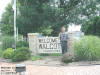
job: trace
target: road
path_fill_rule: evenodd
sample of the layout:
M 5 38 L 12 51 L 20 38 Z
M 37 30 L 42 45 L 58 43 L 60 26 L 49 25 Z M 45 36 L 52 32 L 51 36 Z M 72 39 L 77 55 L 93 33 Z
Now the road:
M 26 73 L 24 74 L 29 75 L 100 75 L 100 65 L 96 65 L 86 66 L 60 66 L 56 67 L 52 66 L 42 66 L 30 65 L 26 65 Z M 0 62 L 0 67 L 13 67 L 11 66 L 15 67 L 15 64 L 1 63 Z

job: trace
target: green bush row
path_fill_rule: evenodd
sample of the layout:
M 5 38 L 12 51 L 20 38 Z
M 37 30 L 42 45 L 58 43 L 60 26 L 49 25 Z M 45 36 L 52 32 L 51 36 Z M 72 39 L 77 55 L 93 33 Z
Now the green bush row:
M 12 57 L 13 49 L 11 48 L 6 49 L 3 53 L 3 57 L 6 59 L 11 59 Z
M 26 47 L 22 47 L 17 49 L 15 50 L 14 50 L 11 48 L 6 49 L 3 53 L 3 57 L 7 59 L 12 59 L 13 62 L 14 60 L 14 62 L 26 60 L 30 58 L 31 54 L 30 50 Z
M 100 60 L 100 38 L 96 36 L 85 36 L 79 41 L 75 42 L 75 52 L 76 60 L 91 60 L 89 61 L 94 60 Z
M 71 62 L 74 60 L 75 61 L 95 61 L 100 60 L 100 38 L 96 36 L 85 36 L 83 37 L 79 40 L 75 41 L 74 47 L 75 45 L 74 50 L 75 48 L 75 56 L 73 60 L 73 58 L 69 58 L 67 54 L 66 54 L 62 57 L 62 61 L 66 63 Z
M 23 48 L 19 48 L 14 51 L 12 55 L 12 61 L 16 62 L 17 61 L 23 61 L 29 59 L 31 55 L 31 53 L 29 49 L 25 47 L 21 47 Z

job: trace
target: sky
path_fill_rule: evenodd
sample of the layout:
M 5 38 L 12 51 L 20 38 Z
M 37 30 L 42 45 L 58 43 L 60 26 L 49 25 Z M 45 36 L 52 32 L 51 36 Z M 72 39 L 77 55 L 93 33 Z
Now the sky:
M 0 0 L 0 20 L 1 18 L 1 17 L 4 11 L 5 11 L 5 7 L 12 1 L 10 0 Z

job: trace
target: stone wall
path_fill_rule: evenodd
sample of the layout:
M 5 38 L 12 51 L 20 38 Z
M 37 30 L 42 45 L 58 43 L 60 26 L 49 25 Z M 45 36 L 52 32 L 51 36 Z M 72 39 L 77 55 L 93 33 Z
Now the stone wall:
M 32 52 L 32 55 L 38 55 L 38 53 L 41 53 L 37 51 L 39 51 L 38 48 L 38 41 L 37 43 L 39 34 L 37 33 L 30 33 L 28 34 L 29 40 L 29 47 Z M 71 33 L 68 33 L 69 38 L 68 41 L 68 45 L 67 43 L 68 47 L 68 51 L 67 52 L 72 56 L 74 56 L 74 40 L 73 33 L 69 32 Z M 46 38 L 48 38 L 47 36 Z M 60 52 L 61 54 L 61 51 Z
M 69 32 L 68 35 L 69 38 L 68 41 L 67 45 L 68 49 L 68 53 L 72 56 L 74 56 L 74 33 L 73 32 Z
M 30 49 L 32 53 L 30 54 L 34 55 L 37 55 L 38 54 L 37 43 L 38 35 L 40 34 L 36 33 L 30 33 L 28 34 L 29 42 L 29 49 Z

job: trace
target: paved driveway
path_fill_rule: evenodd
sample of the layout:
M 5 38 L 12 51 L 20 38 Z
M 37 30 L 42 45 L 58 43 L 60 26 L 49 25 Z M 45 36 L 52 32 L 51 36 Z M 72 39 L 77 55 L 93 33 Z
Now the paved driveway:
M 31 65 L 27 65 L 26 68 L 26 75 L 100 75 L 100 65 L 88 66 L 62 66 L 58 67 L 50 66 L 39 66 Z M 1 63 L 0 64 L 0 68 L 1 66 L 4 67 L 2 66 L 9 67 L 15 67 L 15 64 Z
M 100 66 L 85 66 L 71 67 L 55 67 L 41 66 L 33 66 L 29 65 L 28 67 L 27 65 L 27 71 L 30 72 L 26 74 L 29 75 L 100 75 Z

